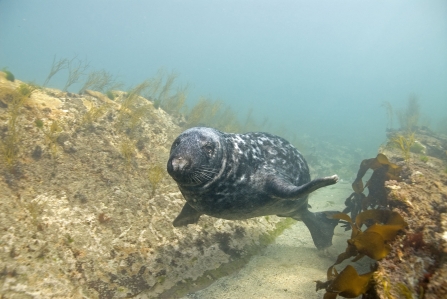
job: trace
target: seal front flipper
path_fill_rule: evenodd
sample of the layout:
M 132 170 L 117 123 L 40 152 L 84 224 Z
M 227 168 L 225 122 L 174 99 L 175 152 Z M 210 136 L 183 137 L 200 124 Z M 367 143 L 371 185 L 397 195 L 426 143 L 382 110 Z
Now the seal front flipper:
M 187 203 L 183 206 L 181 213 L 180 211 L 180 213 L 173 222 L 174 227 L 176 227 L 185 226 L 189 224 L 193 224 L 198 222 L 199 218 L 202 214 L 196 210 Z
M 277 177 L 272 177 L 267 181 L 266 186 L 267 192 L 277 197 L 285 199 L 291 199 L 305 196 L 314 191 L 320 188 L 337 183 L 339 179 L 337 175 L 332 175 L 334 176 L 319 178 L 315 179 L 305 184 L 300 186 L 296 186 L 287 181 Z

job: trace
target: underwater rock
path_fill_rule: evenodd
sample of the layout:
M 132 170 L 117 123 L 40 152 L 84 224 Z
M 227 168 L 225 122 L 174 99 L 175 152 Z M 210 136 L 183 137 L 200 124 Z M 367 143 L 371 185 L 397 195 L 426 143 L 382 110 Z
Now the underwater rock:
M 446 168 L 447 154 L 441 151 L 447 150 L 446 137 L 438 136 L 426 130 L 416 130 L 414 139 L 418 141 L 426 148 L 426 159 L 420 159 L 421 154 L 411 152 L 408 163 L 402 163 L 402 155 L 399 150 L 391 146 L 387 146 L 381 150 L 392 161 L 402 166 L 401 179 L 385 182 L 386 193 L 389 206 L 400 213 L 409 225 L 405 230 L 405 235 L 397 237 L 396 241 L 390 243 L 391 253 L 378 262 L 378 270 L 374 277 L 375 285 L 371 293 L 380 298 L 421 298 L 447 298 L 447 263 L 441 262 L 447 258 L 447 242 L 443 237 L 447 229 L 447 175 Z
M 339 295 L 349 298 L 365 293 L 365 295 L 374 298 L 416 298 L 422 294 L 425 298 L 443 298 L 447 296 L 447 281 L 443 275 L 447 272 L 447 265 L 441 262 L 447 257 L 445 234 L 447 230 L 447 205 L 445 201 L 447 197 L 447 176 L 445 170 L 445 162 L 431 156 L 426 159 L 414 159 L 417 154 L 410 151 L 406 153 L 394 146 L 388 146 L 375 158 L 362 161 L 357 177 L 352 186 L 355 192 L 346 200 L 347 207 L 345 211 L 357 216 L 354 223 L 347 214 L 342 213 L 334 215 L 335 218 L 345 221 L 352 232 L 345 252 L 339 255 L 334 265 L 328 268 L 328 282 L 317 281 L 317 289 L 327 289 L 324 298 L 335 298 Z M 334 266 L 353 256 L 352 263 L 366 255 L 377 260 L 377 271 L 371 276 L 372 272 L 367 274 L 373 283 L 368 282 L 373 288 L 361 288 L 361 293 L 352 291 L 354 287 L 360 287 L 365 285 L 366 278 L 357 282 L 358 276 L 354 269 L 347 268 L 338 274 Z M 375 171 L 366 185 L 369 190 L 368 197 L 362 193 L 364 189 L 362 178 L 369 167 Z M 423 136 L 419 134 L 415 136 L 420 140 L 433 139 L 435 136 Z M 369 207 L 378 207 L 381 209 L 365 210 Z M 360 230 L 363 225 L 367 226 L 365 231 Z M 406 234 L 397 234 L 403 230 Z M 384 153 L 390 159 L 385 159 Z M 407 155 L 404 160 L 401 155 Z M 427 163 L 427 159 L 432 163 Z
M 138 127 L 139 142 L 132 143 L 130 163 L 123 159 L 120 146 L 125 138 L 131 139 L 119 119 L 127 110 L 121 110 L 121 93 L 117 91 L 114 103 L 100 93 L 89 92 L 84 95 L 70 95 L 55 89 L 41 88 L 33 91 L 25 107 L 21 108 L 17 124 L 21 134 L 17 144 L 17 163 L 7 169 L 1 160 L 0 195 L 0 268 L 1 297 L 26 297 L 43 298 L 67 296 L 97 298 L 124 298 L 138 295 L 157 299 L 163 294 L 186 293 L 191 286 L 204 285 L 213 282 L 204 274 L 211 273 L 215 277 L 230 273 L 267 243 L 292 223 L 275 216 L 244 221 L 217 221 L 204 217 L 200 225 L 177 229 L 170 225 L 183 206 L 183 199 L 175 184 L 164 171 L 170 145 L 181 130 L 170 115 L 161 109 L 155 109 L 143 117 Z M 10 82 L 0 76 L 0 92 L 14 90 L 24 83 L 18 80 Z M 88 112 L 101 111 L 90 120 L 97 127 L 96 134 L 87 129 L 84 120 Z M 4 127 L 9 119 L 9 107 L 0 108 L 0 128 Z M 153 189 L 155 169 L 163 169 L 157 175 L 157 187 Z M 138 97 L 135 104 L 146 105 L 148 101 Z M 36 123 L 36 112 L 41 122 Z
M 61 133 L 57 136 L 56 140 L 59 145 L 63 145 L 70 137 L 71 136 L 67 133 L 63 132 Z
M 36 146 L 32 152 L 32 154 L 31 155 L 33 159 L 37 160 L 41 158 L 42 154 L 42 147 L 40 145 L 36 145 Z

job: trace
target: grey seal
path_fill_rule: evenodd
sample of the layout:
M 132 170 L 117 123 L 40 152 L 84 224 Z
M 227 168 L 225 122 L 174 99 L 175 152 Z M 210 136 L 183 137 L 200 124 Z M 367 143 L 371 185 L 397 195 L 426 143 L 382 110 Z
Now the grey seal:
M 167 164 L 167 171 L 176 182 L 186 202 L 182 210 L 172 224 L 176 227 L 197 223 L 202 214 L 230 220 L 239 220 L 268 215 L 276 215 L 303 221 L 311 233 L 315 245 L 319 250 L 331 246 L 334 229 L 339 221 L 329 217 L 336 211 L 329 211 L 313 213 L 308 210 L 308 194 L 322 187 L 334 184 L 339 180 L 337 175 L 311 180 L 307 163 L 299 151 L 285 139 L 271 134 L 258 132 L 239 134 L 225 133 L 209 127 L 194 127 L 183 132 L 173 142 Z

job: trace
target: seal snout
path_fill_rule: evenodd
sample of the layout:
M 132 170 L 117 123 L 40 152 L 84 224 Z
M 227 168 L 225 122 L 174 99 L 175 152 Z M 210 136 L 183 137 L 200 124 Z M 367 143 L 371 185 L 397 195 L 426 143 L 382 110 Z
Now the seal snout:
M 175 172 L 181 171 L 188 167 L 189 165 L 189 164 L 188 160 L 182 157 L 176 157 L 171 160 L 172 170 Z

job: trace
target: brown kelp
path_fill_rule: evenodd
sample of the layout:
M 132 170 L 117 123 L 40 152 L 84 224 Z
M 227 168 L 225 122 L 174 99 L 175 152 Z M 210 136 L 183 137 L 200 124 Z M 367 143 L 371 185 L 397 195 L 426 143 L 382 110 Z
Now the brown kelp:
M 389 242 L 395 238 L 399 231 L 403 230 L 407 225 L 401 215 L 394 211 L 378 209 L 364 211 L 358 214 L 354 223 L 347 214 L 339 213 L 332 216 L 334 218 L 346 221 L 351 225 L 352 231 L 351 238 L 347 241 L 348 245 L 345 251 L 339 255 L 335 263 L 327 270 L 327 282 L 317 281 L 316 290 L 326 289 L 325 299 L 335 298 L 339 295 L 348 298 L 354 298 L 364 293 L 369 289 L 370 281 L 374 271 L 359 275 L 353 267 L 349 265 L 338 274 L 335 266 L 347 259 L 353 257 L 352 262 L 357 261 L 363 257 L 367 256 L 375 260 L 379 260 L 387 256 L 391 249 Z M 363 232 L 361 228 L 364 224 L 368 227 Z
M 338 273 L 336 269 L 332 267 L 328 269 L 327 277 L 328 281 L 324 283 L 320 281 L 316 281 L 317 284 L 316 289 L 317 291 L 321 289 L 327 289 L 323 299 L 335 299 L 338 295 L 342 296 L 346 298 L 354 298 L 366 292 L 370 286 L 373 272 L 369 272 L 361 275 L 359 275 L 353 266 L 349 265 L 348 266 L 339 273 Z
M 346 221 L 351 225 L 352 230 L 351 239 L 348 240 L 348 246 L 345 252 L 339 255 L 335 264 L 336 265 L 348 258 L 355 256 L 354 261 L 357 261 L 365 255 L 375 260 L 379 260 L 386 256 L 389 252 L 390 248 L 387 242 L 395 238 L 398 232 L 404 228 L 407 224 L 399 213 L 390 210 L 374 209 L 365 211 L 357 215 L 354 224 L 349 216 L 343 213 L 339 213 L 332 216 L 334 218 Z M 365 224 L 368 228 L 363 232 L 361 228 Z
M 354 218 L 363 210 L 367 210 L 368 208 L 385 207 L 388 205 L 387 201 L 386 192 L 384 186 L 385 181 L 390 180 L 395 180 L 399 181 L 399 174 L 402 168 L 399 166 L 390 162 L 386 156 L 382 154 L 378 154 L 376 158 L 366 159 L 361 162 L 356 178 L 352 184 L 354 192 L 346 199 L 345 204 L 347 206 L 343 211 L 343 213 L 351 213 L 351 217 Z M 374 170 L 368 182 L 364 185 L 362 180 L 364 176 L 369 169 Z M 363 193 L 365 188 L 368 188 L 368 194 L 366 197 Z
M 366 159 L 362 161 L 356 178 L 352 185 L 354 192 L 346 201 L 347 208 L 341 213 L 337 213 L 331 216 L 345 222 L 348 229 L 352 229 L 351 238 L 347 240 L 348 245 L 345 251 L 338 256 L 334 264 L 327 270 L 327 282 L 316 281 L 316 290 L 325 289 L 324 299 L 333 299 L 339 295 L 348 298 L 354 298 L 367 292 L 370 287 L 374 271 L 359 275 L 353 266 L 347 265 L 339 274 L 335 266 L 352 257 L 351 262 L 355 262 L 365 256 L 377 260 L 384 259 L 392 249 L 390 243 L 399 232 L 405 228 L 407 224 L 398 212 L 389 210 L 384 184 L 388 179 L 398 180 L 401 167 L 389 162 L 386 156 L 379 154 L 376 158 Z M 365 188 L 362 179 L 368 169 L 373 169 L 373 173 Z M 362 193 L 367 186 L 369 192 L 367 196 Z M 345 213 L 351 212 L 351 217 Z M 362 230 L 363 225 L 367 228 Z

